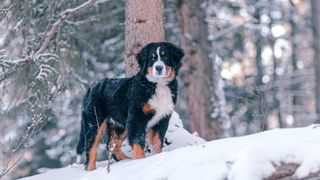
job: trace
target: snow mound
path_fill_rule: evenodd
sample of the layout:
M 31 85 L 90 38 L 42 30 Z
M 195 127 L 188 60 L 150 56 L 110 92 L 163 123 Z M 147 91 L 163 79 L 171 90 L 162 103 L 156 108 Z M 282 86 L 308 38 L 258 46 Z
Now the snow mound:
M 190 134 L 188 131 L 183 128 L 183 124 L 182 121 L 179 116 L 176 112 L 173 112 L 172 117 L 171 115 L 169 126 L 166 134 L 165 141 L 163 149 L 163 151 L 169 151 L 182 147 L 198 145 L 202 144 L 207 141 L 194 134 Z M 131 146 L 129 146 L 129 144 L 127 140 L 125 140 L 121 148 L 124 153 L 129 157 L 131 157 Z M 151 155 L 151 151 L 147 143 L 146 146 L 146 150 L 145 152 L 147 157 Z
M 91 172 L 86 172 L 82 165 L 75 165 L 59 169 L 51 170 L 43 174 L 25 178 L 27 180 L 31 180 L 44 179 L 48 180 L 52 179 L 85 180 L 105 179 L 112 180 L 125 179 L 138 180 L 158 180 L 162 179 L 175 180 L 192 180 L 196 179 L 207 180 L 221 180 L 225 179 L 234 180 L 260 180 L 271 176 L 276 170 L 275 166 L 285 163 L 292 163 L 300 165 L 296 171 L 294 176 L 298 178 L 302 178 L 312 173 L 320 170 L 320 128 L 317 124 L 303 128 L 281 129 L 276 129 L 242 137 L 230 138 L 208 142 L 198 145 L 178 148 L 169 152 L 165 152 L 158 154 L 139 160 L 127 160 L 112 164 L 110 174 L 106 170 L 106 162 L 102 162 L 98 163 L 98 169 Z M 195 136 L 189 133 L 187 138 Z M 175 147 L 184 146 L 182 143 Z M 177 137 L 182 135 L 176 132 Z

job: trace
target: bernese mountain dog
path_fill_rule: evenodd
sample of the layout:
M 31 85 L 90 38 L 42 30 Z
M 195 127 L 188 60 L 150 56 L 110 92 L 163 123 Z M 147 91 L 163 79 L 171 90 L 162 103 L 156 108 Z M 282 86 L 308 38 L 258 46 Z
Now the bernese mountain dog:
M 121 150 L 122 141 L 127 137 L 133 152 L 132 159 L 138 159 L 144 157 L 145 140 L 147 136 L 153 154 L 161 152 L 170 117 L 173 111 L 177 98 L 177 92 L 178 84 L 176 78 L 178 72 L 181 65 L 181 60 L 184 55 L 183 51 L 179 48 L 172 44 L 167 42 L 154 42 L 143 47 L 136 57 L 140 70 L 136 75 L 130 78 L 124 78 L 114 79 L 106 78 L 91 85 L 83 99 L 80 138 L 77 148 L 77 161 L 80 161 L 81 154 L 85 151 L 86 159 L 85 164 L 86 170 L 92 170 L 96 169 L 97 148 L 102 134 L 106 128 L 107 138 L 106 143 L 114 141 L 113 155 L 117 160 L 130 159 Z

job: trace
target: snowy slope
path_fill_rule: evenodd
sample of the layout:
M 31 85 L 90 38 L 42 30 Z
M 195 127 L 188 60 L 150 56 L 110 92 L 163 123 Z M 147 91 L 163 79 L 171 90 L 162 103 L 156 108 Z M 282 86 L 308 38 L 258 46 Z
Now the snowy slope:
M 179 148 L 171 151 L 155 155 L 139 160 L 127 160 L 112 164 L 110 173 L 106 173 L 106 162 L 102 162 L 98 163 L 98 169 L 91 172 L 84 171 L 82 165 L 75 165 L 59 169 L 49 171 L 43 174 L 30 177 L 24 179 L 31 180 L 43 179 L 50 180 L 62 179 L 75 180 L 89 180 L 101 179 L 116 180 L 120 179 L 141 180 L 161 180 L 165 179 L 174 180 L 192 180 L 196 179 L 207 180 L 218 180 L 222 179 L 239 180 L 259 180 L 271 176 L 275 171 L 275 165 L 282 163 L 291 163 L 300 164 L 295 174 L 298 178 L 302 178 L 320 169 L 320 127 L 315 125 L 303 128 L 281 129 L 272 130 L 248 136 L 218 140 L 204 143 L 199 145 Z M 193 135 L 189 134 L 186 139 L 191 138 L 198 138 Z M 182 142 L 179 146 L 185 146 Z M 186 135 L 184 132 L 180 134 Z

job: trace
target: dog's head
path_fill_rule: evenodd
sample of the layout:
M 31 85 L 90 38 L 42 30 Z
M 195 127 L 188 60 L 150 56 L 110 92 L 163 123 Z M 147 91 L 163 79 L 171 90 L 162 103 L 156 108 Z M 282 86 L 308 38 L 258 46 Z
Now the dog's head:
M 179 48 L 172 44 L 167 42 L 155 42 L 149 44 L 142 48 L 142 50 L 138 53 L 137 58 L 136 56 L 140 69 L 140 73 L 146 76 L 149 81 L 154 82 L 169 82 L 173 80 L 176 76 L 181 66 L 181 60 L 184 55 L 183 51 Z

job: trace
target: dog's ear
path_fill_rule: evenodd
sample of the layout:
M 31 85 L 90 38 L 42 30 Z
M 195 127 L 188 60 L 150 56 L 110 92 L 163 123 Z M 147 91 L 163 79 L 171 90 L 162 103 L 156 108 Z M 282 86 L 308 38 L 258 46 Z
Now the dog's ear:
M 147 73 L 146 72 L 148 61 L 150 49 L 152 45 L 151 43 L 142 48 L 138 54 L 136 55 L 136 59 L 139 65 L 139 72 L 143 74 Z
M 183 50 L 174 45 L 170 43 L 165 43 L 167 44 L 167 48 L 171 57 L 172 61 L 173 61 L 173 65 L 176 71 L 178 71 L 180 69 L 181 65 L 181 61 L 184 56 L 184 54 Z

